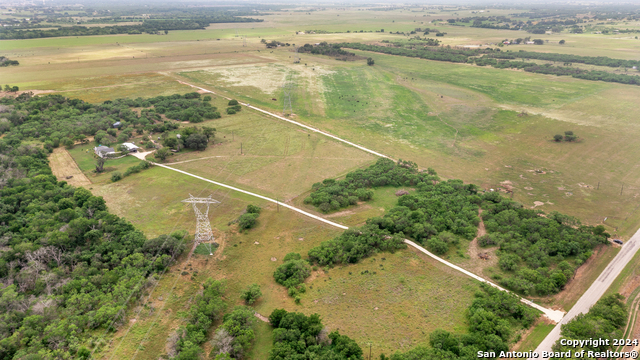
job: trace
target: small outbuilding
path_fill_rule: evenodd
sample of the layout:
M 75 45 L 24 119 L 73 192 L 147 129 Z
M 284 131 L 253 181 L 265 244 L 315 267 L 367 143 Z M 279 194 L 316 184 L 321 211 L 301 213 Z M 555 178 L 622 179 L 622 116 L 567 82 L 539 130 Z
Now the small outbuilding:
M 132 143 L 127 142 L 122 144 L 122 146 L 129 152 L 137 152 L 139 148 L 139 147 Z
M 113 123 L 112 126 L 114 128 L 119 128 L 121 126 L 121 122 L 118 121 L 118 122 Z

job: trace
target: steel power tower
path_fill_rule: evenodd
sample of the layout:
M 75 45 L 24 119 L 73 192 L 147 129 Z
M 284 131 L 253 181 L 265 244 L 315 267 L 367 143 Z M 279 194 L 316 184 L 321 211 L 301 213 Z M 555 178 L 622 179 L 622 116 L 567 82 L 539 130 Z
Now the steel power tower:
M 296 47 L 295 52 L 294 59 L 294 63 L 300 63 L 301 60 L 299 54 L 299 47 Z
M 215 204 L 220 202 L 216 200 L 211 198 L 211 194 L 208 198 L 197 198 L 190 194 L 190 198 L 184 200 L 181 202 L 191 203 L 195 212 L 197 221 L 196 226 L 196 230 L 195 239 L 196 243 L 207 242 L 214 240 L 210 223 L 208 215 L 210 204 Z M 198 208 L 198 204 L 206 204 L 206 210 L 204 213 Z
M 286 77 L 284 85 L 282 86 L 284 94 L 283 101 L 283 116 L 285 116 L 288 108 L 289 114 L 293 114 L 292 108 L 292 104 L 291 99 L 295 86 L 292 73 L 290 72 Z
M 243 47 L 246 47 L 247 46 L 246 35 L 242 35 L 243 37 Z

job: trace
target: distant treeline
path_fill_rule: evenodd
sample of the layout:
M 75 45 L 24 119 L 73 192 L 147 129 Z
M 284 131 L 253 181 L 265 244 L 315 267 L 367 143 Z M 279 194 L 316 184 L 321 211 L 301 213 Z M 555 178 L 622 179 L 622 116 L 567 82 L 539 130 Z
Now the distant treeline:
M 339 61 L 340 60 L 354 59 L 361 58 L 356 56 L 356 54 L 342 50 L 339 45 L 330 45 L 326 42 L 323 42 L 318 45 L 314 46 L 310 44 L 306 44 L 298 49 L 298 52 L 303 53 L 309 53 L 319 55 L 323 55 L 336 57 Z
M 603 56 L 596 57 L 575 55 L 568 54 L 550 53 L 534 52 L 521 50 L 517 52 L 501 52 L 493 53 L 491 57 L 503 59 L 514 59 L 518 58 L 525 59 L 532 59 L 562 62 L 565 63 L 580 63 L 592 65 L 612 67 L 627 67 L 640 66 L 640 60 L 629 60 L 615 59 Z
M 341 47 L 383 53 L 387 54 L 458 63 L 474 63 L 480 66 L 491 66 L 497 68 L 514 68 L 521 69 L 527 72 L 565 76 L 588 80 L 612 82 L 635 85 L 640 85 L 640 76 L 610 73 L 603 71 L 578 69 L 564 66 L 553 66 L 549 64 L 542 65 L 530 62 L 505 60 L 499 61 L 495 59 L 513 59 L 520 58 L 524 60 L 530 58 L 553 61 L 563 61 L 564 65 L 569 65 L 573 62 L 614 67 L 622 66 L 629 67 L 640 65 L 640 61 L 613 59 L 605 57 L 594 57 L 548 53 L 526 52 L 502 52 L 498 49 L 459 49 L 446 47 L 413 49 L 405 47 L 393 47 L 355 43 L 341 43 L 336 45 Z
M 30 30 L 0 29 L 0 40 L 13 39 L 25 39 L 55 37 L 76 36 L 106 35 L 125 34 L 138 34 L 147 33 L 154 34 L 162 31 L 179 30 L 190 30 L 205 29 L 210 23 L 221 22 L 261 22 L 261 19 L 246 18 L 234 17 L 230 16 L 223 19 L 213 19 L 209 18 L 205 19 L 185 20 L 148 20 L 138 25 L 120 25 L 101 27 L 86 27 L 82 26 L 60 27 L 54 30 Z
M 15 66 L 19 65 L 19 62 L 15 60 L 11 60 L 5 57 L 1 56 L 0 57 L 0 67 L 5 67 L 14 65 Z

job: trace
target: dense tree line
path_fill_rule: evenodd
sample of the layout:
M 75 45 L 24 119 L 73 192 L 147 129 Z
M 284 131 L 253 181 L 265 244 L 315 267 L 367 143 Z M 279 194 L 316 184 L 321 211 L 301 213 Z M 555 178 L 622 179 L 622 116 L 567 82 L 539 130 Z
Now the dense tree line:
M 532 294 L 545 295 L 559 292 L 574 273 L 576 268 L 590 257 L 594 246 L 607 243 L 607 234 L 602 226 L 594 227 L 581 225 L 577 219 L 555 212 L 542 216 L 540 211 L 525 208 L 520 204 L 502 197 L 496 191 L 483 194 L 483 220 L 488 234 L 479 241 L 482 246 L 499 246 L 499 267 L 510 275 L 500 280 L 501 284 L 526 295 Z
M 269 354 L 268 360 L 287 360 L 310 359 L 337 360 L 364 360 L 362 349 L 358 346 L 356 342 L 344 335 L 340 335 L 338 331 L 329 333 L 323 325 L 318 314 L 306 315 L 281 309 L 275 309 L 268 318 L 273 329 L 273 347 Z
M 339 44 L 334 44 L 330 45 L 326 42 L 322 42 L 317 45 L 306 44 L 303 46 L 298 48 L 298 52 L 303 53 L 308 53 L 316 55 L 322 55 L 336 57 L 349 57 L 354 58 L 356 55 L 353 53 L 342 50 Z
M 215 137 L 216 129 L 204 126 L 202 128 L 194 127 L 183 128 L 179 134 L 172 135 L 168 133 L 163 133 L 161 137 L 163 146 L 173 149 L 178 151 L 185 148 L 201 151 L 205 150 L 208 146 L 209 141 L 212 141 Z M 155 157 L 158 157 L 162 160 L 167 157 L 162 154 L 159 154 Z
M 362 259 L 373 255 L 379 252 L 394 252 L 400 249 L 406 248 L 403 239 L 402 233 L 398 234 L 393 234 L 387 230 L 381 229 L 375 224 L 368 224 L 362 227 L 348 229 L 336 238 L 323 242 L 318 246 L 313 248 L 308 252 L 309 260 L 323 266 L 331 266 L 339 264 L 344 264 L 357 263 Z
M 130 223 L 108 212 L 104 200 L 83 188 L 74 188 L 63 182 L 58 182 L 48 166 L 47 153 L 43 148 L 22 144 L 18 128 L 14 129 L 0 140 L 0 246 L 3 250 L 0 254 L 0 308 L 0 359 L 21 359 L 37 353 L 41 359 L 68 358 L 86 358 L 92 345 L 86 340 L 99 329 L 112 329 L 122 324 L 127 306 L 158 280 L 154 274 L 165 269 L 184 249 L 183 240 L 185 231 L 148 239 Z
M 463 63 L 467 62 L 469 56 L 478 56 L 478 50 L 465 50 L 449 48 L 428 48 L 412 49 L 372 45 L 357 43 L 340 43 L 339 46 L 342 47 L 360 50 L 378 52 L 387 54 L 411 57 L 415 57 L 424 59 L 459 63 Z
M 199 18 L 184 20 L 179 19 L 175 20 L 145 20 L 142 24 L 136 25 L 119 25 L 100 27 L 90 27 L 80 26 L 58 27 L 57 29 L 45 30 L 20 30 L 12 28 L 0 28 L 0 40 L 7 39 L 26 39 L 56 37 L 73 36 L 109 35 L 124 34 L 140 34 L 144 33 L 155 34 L 159 32 L 165 32 L 173 30 L 203 30 L 213 22 L 255 22 L 264 20 L 242 17 L 229 16 L 222 20 L 215 21 L 209 18 Z
M 0 67 L 16 66 L 20 64 L 19 63 L 17 60 L 11 60 L 3 56 L 0 56 Z
M 149 104 L 153 105 L 157 113 L 164 114 L 168 118 L 179 121 L 188 121 L 192 123 L 202 122 L 206 119 L 216 119 L 221 117 L 216 107 L 212 106 L 208 101 L 200 101 L 200 94 L 196 92 L 186 94 L 183 96 L 159 96 L 154 98 L 148 99 Z
M 466 313 L 466 317 L 468 324 L 468 333 L 462 334 L 455 334 L 442 330 L 436 330 L 429 335 L 429 342 L 432 347 L 419 346 L 404 353 L 398 352 L 388 357 L 382 355 L 380 359 L 399 360 L 417 360 L 428 359 L 432 360 L 477 359 L 477 351 L 498 353 L 502 351 L 509 351 L 510 346 L 514 340 L 514 329 L 526 329 L 530 327 L 538 315 L 537 311 L 521 303 L 518 297 L 512 294 L 493 288 L 486 284 L 481 284 L 482 291 L 476 293 L 476 297 Z
M 397 206 L 388 211 L 382 218 L 374 218 L 367 220 L 367 224 L 373 224 L 394 234 L 401 233 L 414 239 L 420 243 L 427 244 L 428 239 L 445 231 L 470 240 L 475 237 L 480 219 L 477 215 L 481 199 L 477 194 L 477 187 L 472 184 L 465 184 L 460 180 L 448 180 L 434 184 L 430 182 L 417 183 L 415 193 L 401 196 L 398 200 Z
M 580 314 L 567 323 L 562 325 L 561 330 L 561 338 L 574 340 L 605 339 L 609 339 L 609 345 L 601 344 L 595 346 L 588 344 L 580 350 L 601 352 L 612 349 L 613 339 L 624 339 L 623 331 L 628 319 L 627 308 L 624 302 L 624 297 L 618 293 L 602 297 L 586 314 Z M 560 344 L 560 339 L 553 345 L 553 350 L 565 352 L 570 350 L 575 352 L 575 348 Z
M 245 355 L 250 349 L 256 334 L 253 329 L 256 322 L 255 311 L 249 307 L 243 306 L 236 306 L 231 313 L 224 315 L 222 324 L 217 330 L 212 341 L 213 348 L 211 354 L 215 360 L 238 359 L 243 359 Z
M 127 141 L 136 133 L 141 134 L 145 131 L 152 133 L 162 133 L 179 128 L 179 123 L 163 120 L 161 114 L 199 123 L 204 118 L 217 118 L 220 114 L 206 101 L 200 101 L 198 93 L 190 93 L 183 95 L 161 96 L 148 99 L 126 99 L 108 100 L 101 104 L 90 104 L 78 99 L 71 99 L 58 95 L 52 95 L 33 97 L 26 92 L 15 98 L 5 97 L 0 99 L 0 134 L 10 131 L 21 140 L 38 140 L 43 143 L 45 148 L 50 150 L 65 143 L 65 139 L 80 141 L 89 136 L 94 136 L 96 144 L 106 145 Z M 204 129 L 206 141 L 216 132 Z M 143 108 L 139 114 L 132 108 Z M 202 141 L 198 141 L 196 145 L 201 147 Z M 185 132 L 193 131 L 185 128 Z M 115 123 L 119 123 L 115 129 Z
M 522 294 L 548 295 L 560 291 L 576 270 L 590 255 L 596 245 L 607 243 L 608 234 L 604 232 L 604 227 L 582 226 L 578 220 L 572 217 L 553 212 L 544 216 L 541 211 L 525 208 L 520 204 L 502 197 L 496 192 L 479 193 L 477 186 L 457 180 L 440 181 L 434 170 L 419 172 L 414 163 L 400 160 L 397 164 L 390 160 L 382 158 L 369 168 L 357 170 L 346 175 L 344 180 L 327 180 L 316 184 L 308 202 L 324 199 L 319 204 L 335 201 L 339 204 L 352 193 L 367 191 L 376 186 L 413 186 L 416 191 L 399 197 L 396 205 L 383 216 L 368 219 L 365 226 L 359 229 L 349 229 L 339 236 L 312 249 L 308 253 L 310 261 L 325 266 L 354 263 L 379 251 L 394 251 L 403 247 L 402 239 L 408 236 L 437 254 L 445 254 L 462 239 L 472 240 L 477 235 L 477 228 L 480 222 L 479 209 L 484 209 L 482 216 L 488 234 L 478 239 L 480 246 L 498 246 L 499 266 L 506 275 L 495 277 L 501 284 Z
M 187 320 L 187 325 L 179 329 L 169 340 L 169 347 L 171 352 L 172 358 L 178 360 L 198 360 L 202 351 L 200 344 L 204 343 L 207 339 L 207 333 L 214 321 L 220 318 L 227 306 L 223 299 L 225 289 L 225 285 L 224 281 L 216 280 L 209 278 L 202 285 L 202 293 L 196 296 L 195 300 L 189 310 L 189 314 Z
M 309 197 L 305 198 L 304 203 L 316 206 L 323 212 L 327 212 L 354 205 L 359 201 L 369 201 L 373 196 L 373 192 L 370 188 L 389 186 L 414 186 L 420 183 L 437 181 L 438 177 L 433 170 L 422 172 L 418 171 L 415 163 L 401 160 L 397 163 L 390 159 L 380 158 L 375 164 L 365 169 L 361 169 L 348 173 L 344 180 L 326 179 L 312 186 L 312 192 Z
M 498 68 L 515 68 L 534 73 L 551 74 L 561 76 L 570 76 L 581 79 L 599 81 L 614 82 L 633 85 L 640 85 L 640 77 L 631 75 L 610 73 L 602 71 L 577 69 L 570 67 L 564 67 L 514 61 L 495 61 L 489 58 L 511 59 L 522 58 L 533 58 L 549 60 L 558 59 L 573 60 L 587 64 L 594 63 L 602 64 L 602 66 L 629 66 L 640 61 L 612 59 L 604 57 L 590 57 L 571 55 L 530 52 L 502 52 L 498 49 L 485 49 L 465 50 L 449 48 L 427 48 L 413 49 L 406 46 L 402 48 L 354 43 L 339 43 L 341 47 L 351 48 L 361 50 L 378 52 L 387 54 L 458 63 L 475 63 L 481 66 L 489 65 Z
M 492 54 L 491 57 L 503 59 L 533 59 L 567 63 L 580 63 L 592 65 L 612 67 L 626 67 L 630 68 L 634 66 L 640 66 L 640 60 L 629 60 L 615 59 L 604 56 L 600 56 L 596 57 L 566 54 L 535 52 L 521 50 L 517 52 L 500 52 Z

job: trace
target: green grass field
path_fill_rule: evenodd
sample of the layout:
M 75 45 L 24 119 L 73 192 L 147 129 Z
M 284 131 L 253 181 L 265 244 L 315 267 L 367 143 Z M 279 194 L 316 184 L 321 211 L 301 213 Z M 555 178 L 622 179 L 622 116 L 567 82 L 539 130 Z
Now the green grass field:
M 182 229 L 193 231 L 195 219 L 190 206 L 178 202 L 189 193 L 204 195 L 213 192 L 213 197 L 222 200 L 222 204 L 212 210 L 214 232 L 221 245 L 212 257 L 197 250 L 188 267 L 184 259 L 160 280 L 160 285 L 151 296 L 155 299 L 160 296 L 168 300 L 162 311 L 165 316 L 158 320 L 151 311 L 138 318 L 121 347 L 115 346 L 123 334 L 117 333 L 114 338 L 115 343 L 105 349 L 105 356 L 114 350 L 117 357 L 129 356 L 151 328 L 147 342 L 143 343 L 145 351 L 137 355 L 142 358 L 157 356 L 172 328 L 179 324 L 185 301 L 198 290 L 197 284 L 209 276 L 227 279 L 228 289 L 226 297 L 231 304 L 239 303 L 239 292 L 251 283 L 259 283 L 265 296 L 254 305 L 257 311 L 266 316 L 276 308 L 320 314 L 330 329 L 336 329 L 356 339 L 362 346 L 370 340 L 374 345 L 374 352 L 390 352 L 426 342 L 428 333 L 437 327 L 464 332 L 463 315 L 478 284 L 463 275 L 435 264 L 430 260 L 409 250 L 403 250 L 395 254 L 381 254 L 356 265 L 315 272 L 308 282 L 309 290 L 303 297 L 302 306 L 295 305 L 282 286 L 276 284 L 271 275 L 287 252 L 298 252 L 305 254 L 312 247 L 340 232 L 282 208 L 277 212 L 274 205 L 267 206 L 260 215 L 257 228 L 244 233 L 238 233 L 225 225 L 239 216 L 247 203 L 264 204 L 234 193 L 225 193 L 206 183 L 158 168 L 152 168 L 109 185 L 104 185 L 95 193 L 105 197 L 111 211 L 130 220 L 150 236 Z M 255 354 L 265 354 L 270 341 L 261 338 L 256 344 Z M 361 320 L 363 316 L 370 317 L 371 323 L 363 327 Z M 376 275 L 360 275 L 364 270 L 376 271 Z M 400 326 L 391 327 L 395 319 L 402 319 Z M 154 307 L 159 310 L 161 303 L 154 299 Z M 158 196 L 157 189 L 162 189 L 163 197 Z M 152 214 L 144 211 L 151 208 L 156 209 Z M 176 288 L 170 291 L 178 276 Z M 190 280 L 195 269 L 198 275 Z M 178 275 L 185 270 L 190 275 Z

